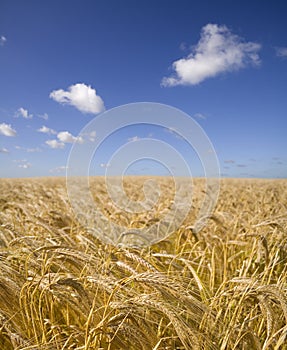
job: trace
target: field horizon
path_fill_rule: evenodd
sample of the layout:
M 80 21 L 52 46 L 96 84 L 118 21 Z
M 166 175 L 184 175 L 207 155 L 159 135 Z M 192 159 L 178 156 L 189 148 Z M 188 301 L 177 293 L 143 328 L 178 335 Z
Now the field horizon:
M 235 180 L 245 180 L 243 179 L 252 180 L 287 180 L 287 178 L 285 177 L 254 177 L 236 176 L 232 177 L 226 176 L 221 176 L 217 178 L 219 179 L 226 180 L 230 179 L 230 180 L 234 179 Z M 154 178 L 185 178 L 185 176 L 162 175 L 140 174 L 137 174 L 133 175 L 122 175 L 108 176 L 110 177 L 123 178 L 121 177 L 130 178 L 138 178 L 142 177 L 147 178 L 145 177 Z M 61 176 L 55 175 L 51 175 L 49 176 L 41 176 L 19 177 L 0 177 L 0 181 L 3 180 L 13 179 L 16 180 L 48 179 L 60 179 L 67 178 L 66 174 Z M 84 176 L 72 176 L 75 177 L 79 177 L 100 178 L 105 178 L 106 176 L 107 175 L 102 175 L 86 176 L 82 175 Z M 192 176 L 189 178 L 196 179 L 206 179 L 206 177 L 202 176 Z

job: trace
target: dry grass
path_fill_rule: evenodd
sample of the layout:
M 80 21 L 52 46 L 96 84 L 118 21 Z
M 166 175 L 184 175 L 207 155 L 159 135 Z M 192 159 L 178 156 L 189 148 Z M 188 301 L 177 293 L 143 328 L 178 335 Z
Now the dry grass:
M 92 231 L 88 231 L 77 222 L 69 206 L 64 179 L 42 179 L 16 180 L 2 179 L 0 185 L 0 349 L 79 349 L 216 349 L 287 349 L 287 180 L 222 180 L 221 193 L 217 206 L 206 227 L 198 234 L 192 231 L 192 227 L 203 189 L 201 180 L 197 180 L 194 204 L 195 209 L 175 233 L 163 241 L 145 249 L 124 249 L 101 243 Z M 131 215 L 116 209 L 107 199 L 100 180 L 93 184 L 95 200 L 109 219 L 132 228 L 147 227 L 153 222 L 160 219 L 165 207 L 169 205 L 174 189 L 167 179 L 162 180 L 163 195 L 153 211 Z M 125 187 L 136 200 L 141 199 L 140 180 L 128 179 Z

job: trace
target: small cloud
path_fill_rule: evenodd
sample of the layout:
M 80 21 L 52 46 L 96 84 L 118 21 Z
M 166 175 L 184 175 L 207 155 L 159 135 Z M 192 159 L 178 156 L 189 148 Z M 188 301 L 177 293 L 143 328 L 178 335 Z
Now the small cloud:
M 0 125 L 0 134 L 5 135 L 3 136 L 14 137 L 17 135 L 17 132 L 12 128 L 10 124 L 2 123 Z
M 41 128 L 37 130 L 39 132 L 49 134 L 56 134 L 58 133 L 54 130 L 45 126 L 42 126 Z
M 100 167 L 105 168 L 111 167 L 110 166 L 110 164 L 108 163 L 102 163 L 101 162 Z
M 186 43 L 184 42 L 182 42 L 179 47 L 180 50 L 182 51 L 186 51 L 187 49 L 188 48 Z
M 20 168 L 27 169 L 31 167 L 31 164 L 29 163 L 25 163 L 23 164 L 19 164 L 18 167 Z
M 141 140 L 141 138 L 137 136 L 135 136 L 127 139 L 129 140 L 127 141 L 132 142 L 136 142 L 140 140 Z
M 9 153 L 9 150 L 5 148 L 0 148 L 0 153 L 7 153 L 5 154 Z
M 28 113 L 28 110 L 25 109 L 21 107 L 21 108 L 18 109 L 15 116 L 18 117 L 22 117 L 26 119 L 32 119 L 33 117 L 33 115 Z
M 287 57 L 287 47 L 277 47 L 275 48 L 276 52 L 276 56 L 281 58 L 286 59 Z
M 65 146 L 66 145 L 62 142 L 60 142 L 56 140 L 49 140 L 45 142 L 50 148 L 55 149 L 63 149 Z
M 95 89 L 82 83 L 78 83 L 69 87 L 67 91 L 61 89 L 52 91 L 50 94 L 50 98 L 62 104 L 66 104 L 71 105 L 76 108 L 83 113 L 97 114 L 105 110 L 104 102 L 100 96 L 98 96 Z
M 13 160 L 13 162 L 18 163 L 20 163 L 27 162 L 27 159 L 20 159 L 22 160 L 16 159 L 18 160 Z
M 88 136 L 90 141 L 93 142 L 96 140 L 96 131 L 92 131 Z
M 174 127 L 165 127 L 164 130 L 169 133 L 176 137 L 176 138 L 180 139 L 184 139 L 184 137 L 180 135 Z
M 19 168 L 27 169 L 31 167 L 32 166 L 31 163 L 28 162 L 27 159 L 23 159 L 19 160 L 13 160 L 14 163 L 15 161 L 16 165 L 17 163 Z
M 15 149 L 24 151 L 28 153 L 31 153 L 42 152 L 42 149 L 38 147 L 34 148 L 28 148 L 22 147 L 17 145 L 16 147 L 15 145 Z
M 235 162 L 236 161 L 229 159 L 231 160 L 225 160 L 224 163 L 229 164 L 234 164 Z
M 49 117 L 47 113 L 43 113 L 45 114 L 41 114 L 37 115 L 38 117 L 42 119 L 47 120 L 49 119 Z
M 46 141 L 46 144 L 50 147 L 56 149 L 60 149 L 64 148 L 65 144 L 68 143 L 77 143 L 81 144 L 84 143 L 84 139 L 80 136 L 81 137 L 76 137 L 67 131 L 61 131 L 63 132 L 59 132 L 57 135 L 58 140 L 50 140 Z
M 7 38 L 6 37 L 1 35 L 0 38 L 0 46 L 4 46 L 7 41 Z
M 195 113 L 193 116 L 194 118 L 204 120 L 207 118 L 206 116 L 200 113 Z
M 42 152 L 42 149 L 38 147 L 34 148 L 28 148 L 27 147 L 26 152 L 31 153 L 35 153 Z
M 91 131 L 93 132 L 81 133 L 81 138 L 82 138 L 91 142 L 95 142 L 96 138 L 96 131 Z
M 60 166 L 49 170 L 50 173 L 55 173 L 57 174 L 62 173 L 66 171 L 68 167 L 66 166 Z
M 67 131 L 62 131 L 57 134 L 57 137 L 61 142 L 66 143 L 78 143 L 82 144 L 84 141 L 82 137 L 76 137 L 72 135 L 72 134 Z
M 250 64 L 259 65 L 260 63 L 258 52 L 261 48 L 260 44 L 252 42 L 245 42 L 242 38 L 232 33 L 225 25 L 207 24 L 202 28 L 200 40 L 192 49 L 191 53 L 186 57 L 173 62 L 172 67 L 175 73 L 168 77 L 163 77 L 161 84 L 165 87 L 170 87 L 180 85 L 196 85 L 209 78 L 215 77 L 221 73 L 235 71 L 244 68 Z

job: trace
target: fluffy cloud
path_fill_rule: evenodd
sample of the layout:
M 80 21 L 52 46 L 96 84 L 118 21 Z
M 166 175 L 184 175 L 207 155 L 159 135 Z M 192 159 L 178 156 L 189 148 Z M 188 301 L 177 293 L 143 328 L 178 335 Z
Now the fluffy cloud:
M 12 137 L 16 136 L 17 132 L 11 127 L 12 126 L 5 123 L 1 123 L 0 126 L 0 134 L 4 135 L 5 136 Z
M 54 139 L 55 140 L 50 140 L 46 141 L 46 144 L 50 147 L 54 149 L 61 149 L 65 147 L 65 143 L 80 143 L 80 144 L 84 143 L 84 139 L 81 137 L 76 137 L 67 131 L 61 131 L 63 132 L 59 132 L 57 135 L 58 140 Z
M 65 144 L 62 142 L 60 142 L 56 140 L 49 140 L 47 141 L 46 142 L 46 143 L 50 148 L 55 149 L 60 149 L 64 148 Z
M 49 134 L 56 134 L 58 133 L 54 130 L 45 126 L 42 126 L 41 128 L 37 130 L 39 132 Z
M 9 153 L 8 149 L 4 148 L 0 148 L 0 153 Z
M 4 45 L 7 41 L 6 37 L 4 36 L 0 36 L 0 46 L 4 46 Z
M 28 110 L 25 109 L 21 107 L 21 108 L 18 109 L 16 113 L 16 117 L 22 117 L 26 119 L 30 119 L 34 116 L 33 115 L 28 113 Z
M 196 85 L 209 78 L 219 75 L 220 73 L 234 71 L 245 67 L 250 64 L 259 65 L 260 61 L 258 53 L 261 47 L 260 44 L 252 42 L 244 42 L 244 40 L 230 31 L 226 26 L 220 26 L 216 24 L 208 24 L 202 28 L 200 40 L 197 45 L 193 48 L 191 53 L 186 57 L 173 62 L 172 66 L 174 70 L 173 76 L 163 78 L 162 82 L 162 86 L 191 85 Z
M 75 143 L 73 142 L 79 143 L 83 143 L 84 141 L 82 137 L 76 137 L 72 135 L 72 134 L 67 131 L 63 131 L 58 133 L 57 137 L 61 142 L 66 143 Z
M 287 47 L 277 47 L 276 50 L 276 55 L 279 57 L 283 58 L 287 58 Z
M 104 103 L 101 97 L 96 94 L 96 90 L 91 87 L 86 85 L 82 83 L 78 83 L 69 87 L 67 91 L 61 89 L 52 91 L 50 94 L 50 98 L 62 104 L 66 104 L 71 105 L 78 109 L 80 112 L 86 113 L 97 114 L 105 110 Z

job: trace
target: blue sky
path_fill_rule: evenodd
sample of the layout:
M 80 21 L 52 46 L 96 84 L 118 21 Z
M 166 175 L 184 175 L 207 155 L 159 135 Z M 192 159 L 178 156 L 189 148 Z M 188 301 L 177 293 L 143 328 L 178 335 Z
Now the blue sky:
M 206 133 L 214 146 L 219 162 L 222 176 L 235 177 L 287 177 L 287 97 L 287 32 L 286 25 L 287 3 L 283 1 L 256 0 L 252 1 L 148 1 L 25 1 L 1 0 L 0 8 L 0 177 L 15 177 L 65 175 L 65 169 L 73 142 L 79 144 L 92 143 L 99 135 L 97 130 L 91 135 L 79 135 L 84 126 L 105 111 L 126 104 L 138 102 L 152 102 L 170 105 L 186 113 L 198 123 Z M 140 142 L 144 137 L 159 139 L 178 150 L 189 161 L 187 145 L 168 128 L 176 127 L 176 120 L 167 120 L 166 129 L 161 130 L 152 126 L 130 127 L 106 140 L 93 161 L 93 173 L 104 174 L 114 150 L 129 141 Z M 151 173 L 166 174 L 165 167 L 150 160 L 137 160 L 129 169 L 130 174 Z M 201 175 L 201 171 L 195 166 L 194 175 Z

